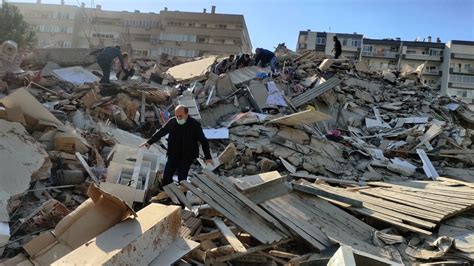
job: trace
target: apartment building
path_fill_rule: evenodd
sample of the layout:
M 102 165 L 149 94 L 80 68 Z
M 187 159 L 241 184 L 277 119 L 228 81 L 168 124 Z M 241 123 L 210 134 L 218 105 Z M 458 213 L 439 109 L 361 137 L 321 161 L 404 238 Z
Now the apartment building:
M 442 67 L 443 75 L 442 74 L 441 91 L 445 94 L 461 98 L 469 102 L 474 103 L 474 41 L 470 41 L 452 40 L 446 44 L 444 51 L 444 59 Z
M 400 52 L 402 49 L 402 43 L 400 39 L 373 39 L 363 38 L 363 46 L 361 56 L 361 60 L 365 62 L 369 67 L 370 70 L 375 71 L 381 71 L 391 69 L 398 69 L 399 65 L 400 56 Z
M 9 3 L 17 6 L 37 34 L 38 39 L 37 48 L 52 47 L 75 48 L 96 48 L 113 45 L 119 45 L 130 52 L 136 57 L 157 57 L 163 54 L 182 58 L 209 55 L 223 55 L 249 53 L 253 50 L 245 21 L 243 15 L 223 14 L 216 13 L 216 7 L 212 6 L 210 13 L 205 8 L 202 13 L 194 12 L 168 11 L 166 7 L 158 13 L 144 13 L 137 10 L 133 12 L 103 10 L 101 6 L 88 7 L 83 3 L 79 6 L 65 5 L 63 0 L 60 4 L 43 4 L 39 0 L 35 3 Z
M 7 3 L 17 6 L 24 17 L 25 20 L 36 34 L 37 40 L 37 47 L 51 47 L 72 48 L 74 43 L 77 42 L 77 37 L 74 33 L 76 32 L 78 25 L 76 18 L 77 6 L 65 5 L 63 0 L 59 5 L 42 5 L 40 1 L 36 3 Z
M 404 65 L 408 65 L 414 68 L 426 62 L 425 68 L 421 79 L 422 83 L 429 85 L 435 85 L 440 84 L 441 81 L 442 71 L 441 67 L 443 62 L 443 56 L 445 45 L 445 43 L 439 42 L 431 42 L 431 37 L 428 37 L 428 42 L 414 41 L 402 41 L 401 58 L 399 65 L 402 69 Z
M 333 37 L 337 36 L 342 46 L 342 52 L 341 57 L 351 58 L 354 59 L 358 59 L 361 51 L 363 35 L 355 33 L 351 34 L 345 33 L 339 33 L 317 32 L 308 30 L 306 31 L 300 31 L 298 38 L 297 45 L 297 52 L 303 52 L 309 50 L 315 50 L 322 55 L 329 56 L 334 54 L 332 51 L 334 47 Z

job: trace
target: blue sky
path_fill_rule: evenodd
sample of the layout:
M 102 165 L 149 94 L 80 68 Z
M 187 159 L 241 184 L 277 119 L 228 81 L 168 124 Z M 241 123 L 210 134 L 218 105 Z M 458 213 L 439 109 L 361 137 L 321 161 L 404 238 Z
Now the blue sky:
M 474 0 L 216 0 L 212 1 L 206 0 L 137 0 L 129 1 L 107 0 L 65 0 L 66 4 L 77 5 L 81 2 L 85 2 L 88 7 L 92 5 L 100 4 L 104 10 L 139 10 L 143 12 L 158 12 L 166 6 L 170 10 L 201 12 L 205 7 L 209 11 L 212 5 L 216 5 L 217 13 L 243 14 L 250 34 L 253 47 L 274 48 L 278 43 L 285 42 L 290 49 L 295 49 L 299 31 L 304 30 L 353 33 L 352 32 L 362 33 L 369 38 L 394 38 L 399 37 L 405 40 L 413 40 L 417 37 L 426 38 L 427 36 L 440 37 L 443 42 L 454 39 L 474 41 Z M 43 3 L 60 3 L 60 0 L 42 0 Z M 15 0 L 6 2 L 36 2 L 30 1 Z

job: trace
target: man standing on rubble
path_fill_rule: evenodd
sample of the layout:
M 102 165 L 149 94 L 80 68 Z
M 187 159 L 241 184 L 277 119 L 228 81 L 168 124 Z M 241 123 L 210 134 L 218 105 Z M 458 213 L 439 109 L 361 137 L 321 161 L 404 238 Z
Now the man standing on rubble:
M 266 67 L 269 63 L 270 64 L 272 73 L 275 73 L 276 69 L 276 61 L 277 59 L 274 53 L 268 50 L 261 48 L 256 48 L 255 53 L 255 64 L 257 67 L 260 62 L 262 67 Z
M 336 36 L 334 36 L 333 39 L 334 43 L 334 47 L 332 51 L 333 52 L 335 52 L 335 54 L 334 58 L 337 59 L 338 59 L 342 52 L 342 47 L 340 42 Z
M 121 49 L 118 45 L 114 47 L 106 47 L 102 50 L 100 52 L 97 56 L 97 62 L 102 70 L 103 74 L 103 75 L 100 81 L 101 84 L 110 84 L 110 75 L 112 64 L 115 58 L 118 57 L 118 58 L 120 62 L 121 69 L 127 70 L 126 69 L 124 64 L 124 60 L 122 54 Z
M 149 140 L 141 144 L 140 147 L 145 147 L 149 148 L 152 144 L 156 142 L 162 137 L 168 134 L 168 144 L 167 155 L 168 159 L 165 167 L 161 184 L 163 187 L 173 182 L 173 175 L 177 172 L 179 181 L 186 180 L 188 175 L 188 172 L 192 163 L 199 155 L 199 147 L 198 142 L 201 144 L 207 164 L 212 164 L 212 158 L 210 152 L 208 141 L 199 122 L 188 115 L 188 108 L 182 105 L 178 105 L 175 109 L 175 117 L 169 119 L 165 125 L 155 132 Z

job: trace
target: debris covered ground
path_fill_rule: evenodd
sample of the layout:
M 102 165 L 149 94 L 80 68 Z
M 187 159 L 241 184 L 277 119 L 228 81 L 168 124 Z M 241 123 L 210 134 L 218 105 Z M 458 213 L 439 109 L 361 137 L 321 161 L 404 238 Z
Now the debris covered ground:
M 181 62 L 163 57 L 158 60 L 137 59 L 134 63 L 138 73 L 129 81 L 113 81 L 112 86 L 102 87 L 97 83 L 101 72 L 96 64 L 61 65 L 51 62 L 23 64 L 24 73 L 4 76 L 1 86 L 0 133 L 0 251 L 5 264 L 96 264 L 109 263 L 167 265 L 249 265 L 370 265 L 442 262 L 448 264 L 471 264 L 474 260 L 474 156 L 473 141 L 474 115 L 473 106 L 440 94 L 439 89 L 421 85 L 419 81 L 421 70 L 375 73 L 362 64 L 343 59 L 325 59 L 312 52 L 297 54 L 280 45 L 276 52 L 280 66 L 278 74 L 272 74 L 269 69 L 252 66 L 230 71 L 218 76 L 210 71 L 220 58 L 210 57 Z M 187 181 L 160 188 L 160 179 L 166 158 L 166 139 L 148 149 L 139 149 L 139 145 L 172 116 L 177 104 L 188 105 L 192 117 L 201 121 L 215 161 L 212 167 L 199 160 L 193 165 Z

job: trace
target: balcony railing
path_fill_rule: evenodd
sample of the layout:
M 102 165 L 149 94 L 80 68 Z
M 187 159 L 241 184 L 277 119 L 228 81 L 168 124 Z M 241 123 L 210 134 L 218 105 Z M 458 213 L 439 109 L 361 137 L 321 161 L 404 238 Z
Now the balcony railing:
M 441 75 L 441 71 L 440 70 L 432 69 L 425 69 L 423 73 L 423 74 L 434 75 Z
M 405 57 L 407 59 L 422 60 L 437 61 L 441 61 L 441 56 L 430 55 L 422 54 L 406 54 Z
M 382 57 L 387 58 L 396 58 L 398 54 L 397 52 L 387 51 L 373 51 L 367 52 L 369 51 L 363 51 L 362 54 L 362 56 Z
M 472 68 L 464 68 L 454 67 L 456 68 L 451 68 L 452 72 L 461 73 L 470 74 L 474 74 L 474 68 L 470 67 Z
M 473 60 L 474 58 L 474 54 L 470 54 L 458 53 L 453 53 L 453 56 L 454 58 L 467 59 Z

